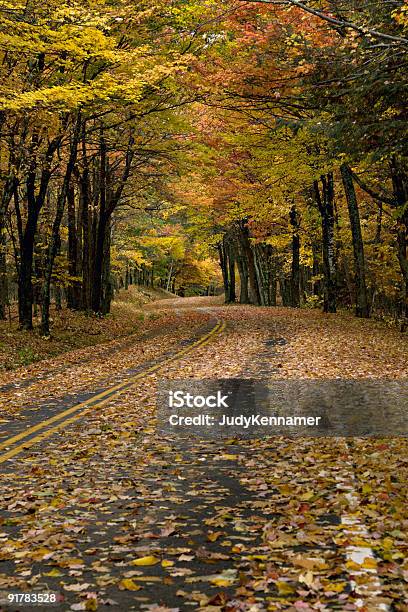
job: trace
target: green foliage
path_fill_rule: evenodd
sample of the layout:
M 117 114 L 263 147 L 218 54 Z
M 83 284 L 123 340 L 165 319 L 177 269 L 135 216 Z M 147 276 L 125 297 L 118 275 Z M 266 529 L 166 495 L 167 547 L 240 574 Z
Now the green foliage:
M 19 363 L 22 366 L 27 366 L 35 362 L 39 359 L 39 356 L 30 348 L 23 348 L 19 350 L 18 350 L 17 354 Z

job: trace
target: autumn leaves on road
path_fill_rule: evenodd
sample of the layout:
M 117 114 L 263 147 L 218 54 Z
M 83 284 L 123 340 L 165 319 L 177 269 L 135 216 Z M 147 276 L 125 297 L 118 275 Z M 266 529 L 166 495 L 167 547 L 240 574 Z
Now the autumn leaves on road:
M 38 365 L 25 375 L 27 382 L 3 391 L 6 410 L 1 427 L 2 453 L 6 452 L 9 436 L 27 430 L 28 426 L 78 404 L 80 397 L 90 408 L 82 417 L 1 464 L 0 564 L 0 592 L 57 592 L 63 597 L 62 610 L 181 610 L 229 611 L 298 610 L 405 610 L 408 569 L 405 557 L 408 518 L 405 501 L 407 443 L 405 438 L 353 440 L 274 437 L 266 439 L 209 441 L 155 434 L 155 400 L 157 378 L 316 378 L 355 377 L 404 378 L 406 344 L 400 335 L 381 326 L 345 316 L 328 317 L 313 311 L 255 309 L 251 307 L 223 307 L 210 298 L 157 302 L 154 324 L 144 340 L 139 337 L 111 354 L 97 351 L 84 366 L 73 363 L 60 372 L 58 359 L 54 360 L 55 379 L 44 380 L 48 365 Z M 104 390 L 116 386 L 122 392 L 103 396 Z M 104 397 L 101 407 L 90 399 L 94 395 Z M 225 320 L 226 330 L 214 323 Z

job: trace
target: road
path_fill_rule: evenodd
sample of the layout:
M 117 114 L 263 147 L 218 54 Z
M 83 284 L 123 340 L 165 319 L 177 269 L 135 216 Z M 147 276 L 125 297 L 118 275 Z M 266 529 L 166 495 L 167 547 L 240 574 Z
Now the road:
M 342 378 L 406 379 L 406 338 L 378 324 L 357 320 L 348 315 L 326 316 L 316 312 L 234 306 L 224 307 L 211 297 L 155 302 L 151 327 L 144 337 L 89 351 L 80 358 L 64 356 L 33 375 L 16 373 L 13 384 L 3 385 L 0 437 L 0 591 L 10 593 L 57 592 L 63 599 L 58 609 L 71 610 L 218 610 L 407 610 L 408 565 L 406 560 L 408 516 L 406 501 L 407 438 L 358 439 L 273 436 L 261 439 L 199 440 L 187 435 L 160 436 L 156 429 L 156 389 L 159 379 L 249 378 L 261 381 Z M 39 610 L 39 606 L 9 607 L 3 609 Z M 161 325 L 161 314 L 167 312 L 166 325 Z

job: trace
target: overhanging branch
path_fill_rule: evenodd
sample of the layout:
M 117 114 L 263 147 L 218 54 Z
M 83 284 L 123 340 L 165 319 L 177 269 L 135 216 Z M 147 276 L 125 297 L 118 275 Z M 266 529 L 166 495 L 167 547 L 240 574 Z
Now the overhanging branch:
M 351 171 L 352 177 L 362 190 L 366 192 L 371 197 L 378 202 L 388 204 L 392 206 L 396 205 L 395 199 L 386 196 L 380 193 L 376 192 L 372 189 L 364 182 L 362 180 L 355 172 Z
M 347 29 L 351 29 L 366 37 L 368 36 L 379 39 L 387 40 L 394 43 L 408 45 L 408 39 L 400 36 L 395 36 L 367 28 L 346 20 L 337 19 L 318 10 L 308 6 L 299 0 L 239 0 L 239 1 L 278 5 L 295 6 L 310 14 L 311 14 L 339 28 Z

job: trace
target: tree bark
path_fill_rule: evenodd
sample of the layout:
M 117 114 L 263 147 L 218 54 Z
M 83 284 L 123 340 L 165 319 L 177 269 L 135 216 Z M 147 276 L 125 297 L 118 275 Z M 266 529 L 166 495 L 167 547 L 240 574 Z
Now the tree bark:
M 299 308 L 300 306 L 300 246 L 299 225 L 300 227 L 299 217 L 296 206 L 292 206 L 290 213 L 290 221 L 292 228 L 292 256 L 291 279 L 291 297 L 292 307 Z
M 240 222 L 240 236 L 243 249 L 247 262 L 249 281 L 251 303 L 255 305 L 260 305 L 261 301 L 260 292 L 255 265 L 254 254 L 250 241 L 249 234 L 249 230 L 246 220 Z
M 68 270 L 70 278 L 69 284 L 66 291 L 67 303 L 68 308 L 75 310 L 79 310 L 81 303 L 81 289 L 79 284 L 78 277 L 80 272 L 79 267 L 79 249 L 76 219 L 75 196 L 75 191 L 73 186 L 71 186 L 68 191 L 67 197 L 68 209 Z
M 228 262 L 229 284 L 228 299 L 228 303 L 236 303 L 236 289 L 235 266 L 235 255 L 233 246 L 231 241 L 227 248 L 228 250 Z
M 102 130 L 100 140 L 100 157 L 99 190 L 100 194 L 99 219 L 96 226 L 95 251 L 93 266 L 94 272 L 93 276 L 92 309 L 96 314 L 108 314 L 112 297 L 112 287 L 107 275 L 110 275 L 110 249 L 111 235 L 110 237 L 112 215 L 119 204 L 126 184 L 130 175 L 134 153 L 133 147 L 134 143 L 133 135 L 129 136 L 128 146 L 122 174 L 115 190 L 112 175 L 112 168 L 109 167 L 107 145 Z
M 239 242 L 237 240 L 237 246 L 238 250 L 237 257 L 237 263 L 238 271 L 240 279 L 240 296 L 239 300 L 241 304 L 246 304 L 250 303 L 249 297 L 248 284 L 248 272 L 246 259 L 242 254 Z
M 101 314 L 105 315 L 110 312 L 111 304 L 114 294 L 113 285 L 111 277 L 111 224 L 109 220 L 105 230 L 104 250 L 103 255 L 102 278 Z
M 408 262 L 407 258 L 408 250 L 408 212 L 407 208 L 408 198 L 408 185 L 407 176 L 401 162 L 394 156 L 391 161 L 391 171 L 394 195 L 396 201 L 398 213 L 397 224 L 397 253 L 404 284 L 404 293 L 403 316 L 405 320 L 404 325 L 405 330 L 408 318 Z
M 227 304 L 229 293 L 229 278 L 228 261 L 228 257 L 224 247 L 224 240 L 217 245 L 219 256 L 219 261 L 222 273 L 223 278 L 224 290 L 225 301 Z
M 57 136 L 48 146 L 45 156 L 44 166 L 40 178 L 38 190 L 36 195 L 37 164 L 36 159 L 32 160 L 26 179 L 27 207 L 27 220 L 24 230 L 22 224 L 17 185 L 14 190 L 14 200 L 19 230 L 20 261 L 18 279 L 18 299 L 20 328 L 26 330 L 33 330 L 32 310 L 33 302 L 33 290 L 32 279 L 35 236 L 40 213 L 45 201 L 51 176 L 51 164 L 55 153 L 61 143 L 61 136 Z M 33 138 L 33 149 L 36 145 L 35 136 Z
M 356 296 L 356 316 L 362 318 L 368 318 L 370 314 L 368 295 L 366 283 L 366 275 L 364 245 L 362 235 L 360 217 L 358 205 L 351 169 L 347 164 L 342 164 L 341 171 L 344 189 L 347 201 L 352 235 L 353 245 L 355 274 Z
M 6 216 L 9 204 L 12 197 L 14 181 L 14 177 L 9 177 L 4 185 L 3 192 L 0 202 L 0 320 L 6 320 L 6 308 L 9 304 L 7 269 L 7 245 L 6 222 Z
M 80 196 L 81 202 L 80 208 L 81 212 L 82 244 L 82 260 L 81 264 L 82 270 L 82 281 L 81 304 L 82 309 L 87 312 L 91 311 L 92 302 L 91 269 L 91 262 L 93 249 L 92 228 L 92 224 L 90 216 L 90 179 L 89 168 L 87 158 L 87 154 L 85 130 L 83 125 L 82 138 L 82 158 L 83 170 L 79 177 Z
M 42 335 L 46 337 L 50 336 L 49 314 L 50 304 L 50 290 L 55 258 L 58 252 L 60 241 L 60 227 L 70 186 L 71 179 L 76 161 L 77 156 L 81 119 L 78 115 L 76 122 L 70 149 L 70 153 L 62 185 L 58 194 L 56 212 L 53 224 L 52 233 L 48 251 L 45 272 L 45 276 L 42 294 L 42 308 L 41 331 Z
M 93 273 L 92 304 L 92 310 L 97 314 L 101 312 L 102 290 L 102 277 L 104 250 L 106 234 L 106 230 L 108 222 L 107 207 L 107 147 L 103 135 L 101 135 L 100 146 L 100 174 L 99 179 L 100 199 L 99 218 L 97 226 L 96 234 L 95 255 L 93 264 L 94 268 Z
M 6 256 L 7 240 L 6 242 L 5 220 L 3 215 L 0 210 L 0 320 L 6 320 L 6 307 L 8 303 L 8 288 L 7 275 Z
M 337 309 L 337 293 L 336 270 L 335 251 L 334 228 L 334 180 L 333 173 L 331 172 L 326 175 L 321 175 L 322 195 L 320 192 L 320 187 L 318 181 L 314 181 L 314 187 L 315 197 L 321 217 L 322 229 L 323 268 L 324 276 L 324 312 L 329 313 L 335 313 Z
M 37 226 L 39 210 L 31 199 L 28 205 L 28 216 L 20 247 L 20 262 L 18 280 L 18 295 L 19 317 L 20 328 L 26 330 L 33 330 L 32 312 L 33 300 L 33 291 L 32 278 L 33 266 L 34 240 Z
M 166 287 L 166 289 L 169 293 L 171 290 L 172 281 L 173 277 L 174 263 L 175 262 L 171 261 L 170 270 L 169 268 L 167 282 Z M 140 272 L 138 269 L 138 279 L 137 284 L 141 284 L 140 277 Z

